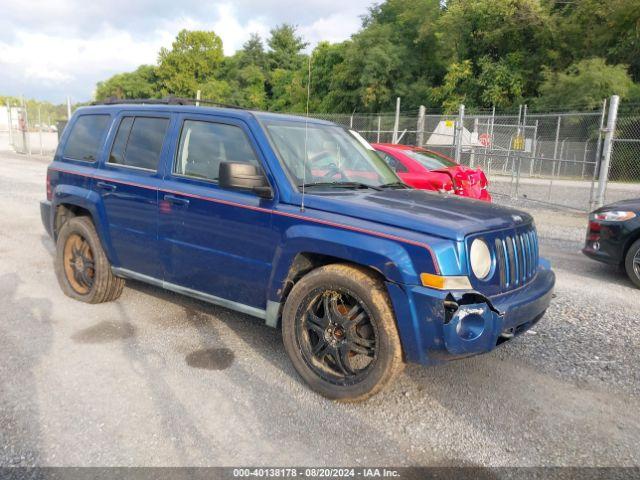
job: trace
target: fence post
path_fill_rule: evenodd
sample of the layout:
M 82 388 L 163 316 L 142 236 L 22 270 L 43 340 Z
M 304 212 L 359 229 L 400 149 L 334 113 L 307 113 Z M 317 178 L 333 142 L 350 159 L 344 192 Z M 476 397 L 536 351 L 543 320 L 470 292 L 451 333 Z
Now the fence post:
M 23 112 L 24 127 L 23 128 L 23 140 L 25 152 L 30 159 L 31 156 L 31 147 L 30 140 L 29 127 L 28 114 L 25 101 L 23 96 L 21 96 L 21 101 Z
M 602 135 L 604 127 L 605 115 L 606 115 L 607 99 L 604 99 L 602 109 L 596 147 L 596 151 L 594 159 L 594 163 L 592 179 L 589 198 L 590 208 L 592 211 L 595 207 L 594 189 L 596 176 L 598 175 L 598 170 L 600 165 L 602 144 Z
M 416 143 L 418 147 L 422 147 L 424 143 L 424 127 L 426 108 L 422 104 L 419 109 L 417 124 L 417 128 Z
M 530 163 L 530 178 L 532 178 L 534 173 L 537 147 L 537 137 L 539 122 L 537 119 L 535 122 L 533 138 L 532 139 L 532 151 Z M 525 135 L 525 143 L 526 141 L 526 133 Z
M 519 188 L 520 178 L 522 163 L 522 154 L 518 155 L 518 168 L 516 176 L 515 197 L 515 199 L 518 199 L 519 195 Z M 515 158 L 514 160 L 514 166 L 515 164 Z
M 381 125 L 381 116 L 378 116 L 377 123 L 377 138 L 376 143 L 380 143 Z
M 44 155 L 43 150 L 42 130 L 41 115 L 41 108 L 39 104 L 38 109 L 38 118 L 39 134 L 40 154 L 42 156 Z
M 14 144 L 13 136 L 12 115 L 11 108 L 12 108 L 10 103 L 8 99 L 7 101 L 8 116 L 9 128 L 9 143 L 13 148 Z
M 471 148 L 470 163 L 470 168 L 474 168 L 475 160 L 475 144 L 472 144 Z M 474 119 L 474 124 L 473 131 L 477 138 L 478 134 L 478 119 L 477 115 Z
M 608 116 L 603 148 L 603 158 L 601 164 L 598 186 L 597 199 L 597 207 L 601 207 L 604 203 L 609 173 L 613 142 L 617 120 L 617 116 L 619 103 L 619 95 L 613 95 L 610 100 Z
M 555 161 L 557 159 L 558 147 L 560 133 L 561 123 L 561 118 L 562 118 L 559 114 L 558 118 L 556 132 L 554 148 L 554 154 L 553 156 Z
M 392 143 L 395 144 L 398 142 L 399 125 L 400 107 L 401 100 L 400 97 L 397 97 L 396 104 L 395 118 L 393 132 Z
M 521 103 L 519 106 L 518 120 L 517 123 L 517 135 L 518 137 L 521 133 L 521 128 L 522 112 L 523 106 Z
M 197 108 L 200 104 L 201 96 L 201 90 L 198 89 L 196 92 L 196 100 L 195 105 Z
M 464 128 L 464 117 L 465 107 L 463 103 L 459 107 L 459 112 L 458 119 L 456 123 L 455 142 L 455 161 L 460 164 L 461 158 L 461 154 L 462 140 Z

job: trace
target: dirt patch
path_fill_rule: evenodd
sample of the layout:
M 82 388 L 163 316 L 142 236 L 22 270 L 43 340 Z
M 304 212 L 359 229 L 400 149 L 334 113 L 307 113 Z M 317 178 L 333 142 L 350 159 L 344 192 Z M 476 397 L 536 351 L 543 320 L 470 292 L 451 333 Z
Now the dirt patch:
M 185 358 L 188 365 L 194 368 L 198 368 L 212 370 L 224 370 L 231 366 L 235 357 L 234 353 L 230 349 L 222 348 L 215 348 L 209 349 L 198 350 L 191 353 Z
M 132 337 L 135 333 L 135 327 L 128 323 L 104 321 L 79 331 L 72 335 L 71 339 L 78 343 L 107 343 Z

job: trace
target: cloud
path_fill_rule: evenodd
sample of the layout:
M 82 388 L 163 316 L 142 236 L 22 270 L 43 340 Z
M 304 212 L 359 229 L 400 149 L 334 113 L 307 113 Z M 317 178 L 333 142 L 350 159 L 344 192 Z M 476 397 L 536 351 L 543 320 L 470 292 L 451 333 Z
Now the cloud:
M 266 38 L 275 25 L 286 22 L 298 25 L 300 34 L 313 45 L 322 40 L 339 41 L 346 39 L 360 27 L 360 15 L 365 13 L 370 0 L 308 0 L 304 2 L 297 0 L 240 0 L 214 3 L 186 0 L 179 2 L 172 0 L 61 0 L 57 1 L 31 0 L 27 9 L 23 0 L 4 0 L 0 26 L 0 94 L 19 95 L 63 102 L 67 95 L 79 101 L 90 99 L 97 82 L 119 72 L 134 70 L 139 64 L 155 64 L 160 47 L 169 47 L 177 34 L 182 28 L 212 30 L 222 38 L 226 55 L 232 54 L 255 32 Z

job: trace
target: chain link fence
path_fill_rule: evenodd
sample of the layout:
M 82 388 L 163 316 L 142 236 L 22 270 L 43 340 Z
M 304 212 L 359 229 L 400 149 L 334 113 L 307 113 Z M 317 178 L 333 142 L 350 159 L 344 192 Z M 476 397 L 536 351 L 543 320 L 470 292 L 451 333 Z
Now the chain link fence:
M 607 99 L 600 110 L 588 112 L 542 113 L 527 113 L 526 105 L 518 114 L 497 114 L 495 110 L 466 113 L 463 105 L 457 115 L 431 114 L 421 108 L 419 112 L 396 114 L 356 114 L 352 115 L 314 114 L 309 116 L 332 121 L 357 131 L 371 143 L 398 143 L 416 145 L 445 154 L 466 166 L 483 169 L 490 180 L 490 191 L 497 197 L 523 200 L 587 211 L 602 203 L 609 203 L 626 198 L 640 197 L 640 111 L 624 110 L 617 116 L 617 97 L 614 113 Z M 607 136 L 611 145 L 610 152 L 606 150 Z
M 617 96 L 604 101 L 601 110 L 586 112 L 528 113 L 526 105 L 516 114 L 499 114 L 495 110 L 466 112 L 462 104 L 457 115 L 432 113 L 423 108 L 416 112 L 369 114 L 309 114 L 314 118 L 328 120 L 354 130 L 373 143 L 398 143 L 421 146 L 447 155 L 466 166 L 483 169 L 490 181 L 490 190 L 496 199 L 524 200 L 588 211 L 598 205 L 640 196 L 640 108 L 622 105 L 619 113 Z M 54 120 L 41 118 L 38 111 L 27 110 L 24 106 L 0 106 L 0 137 L 9 148 L 26 155 L 52 155 L 57 147 L 58 133 L 65 125 Z
M 1 148 L 10 149 L 18 153 L 28 155 L 52 155 L 56 150 L 58 142 L 58 122 L 49 118 L 44 118 L 39 114 L 38 110 L 32 111 L 23 106 L 15 106 L 8 104 L 6 106 L 0 105 L 0 138 L 2 139 Z

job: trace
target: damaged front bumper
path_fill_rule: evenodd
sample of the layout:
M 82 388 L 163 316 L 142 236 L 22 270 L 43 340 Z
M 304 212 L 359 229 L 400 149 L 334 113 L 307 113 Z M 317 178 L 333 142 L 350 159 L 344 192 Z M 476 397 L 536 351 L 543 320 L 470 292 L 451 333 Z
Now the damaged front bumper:
M 425 364 L 433 364 L 486 352 L 527 330 L 542 318 L 552 299 L 555 275 L 544 262 L 533 279 L 523 287 L 497 296 L 486 297 L 476 291 L 454 292 L 441 292 L 425 287 L 389 286 L 405 355 L 407 361 Z M 402 292 L 404 299 L 398 298 Z

